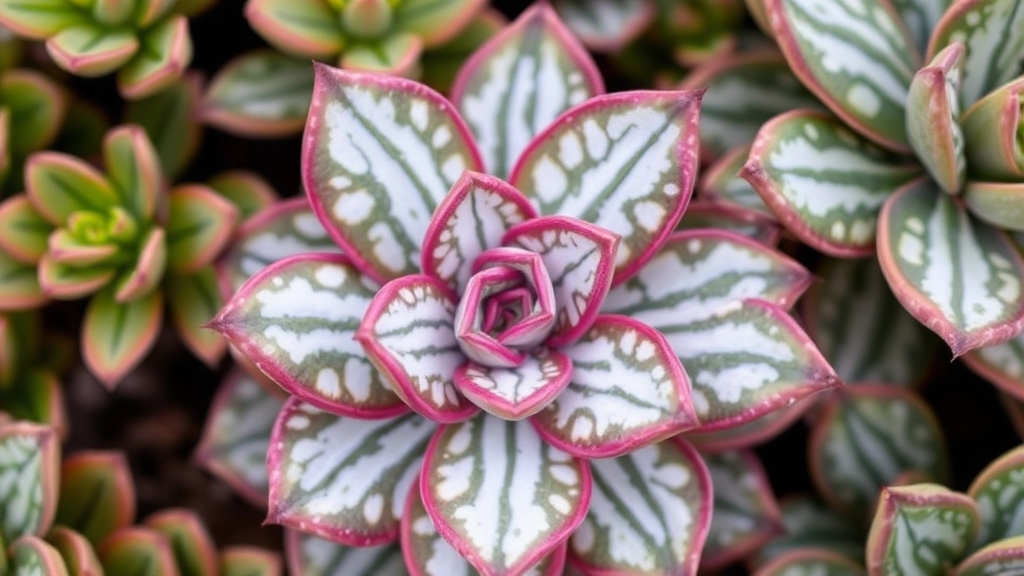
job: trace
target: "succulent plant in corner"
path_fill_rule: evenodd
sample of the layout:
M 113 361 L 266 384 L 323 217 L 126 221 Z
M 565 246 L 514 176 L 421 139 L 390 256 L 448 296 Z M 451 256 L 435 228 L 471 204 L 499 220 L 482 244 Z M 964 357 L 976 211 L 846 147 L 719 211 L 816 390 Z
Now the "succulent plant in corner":
M 690 198 L 696 170 L 699 91 L 602 93 L 603 87 L 594 65 L 547 5 L 541 2 L 474 54 L 457 76 L 451 101 L 411 80 L 319 66 L 303 147 L 302 177 L 314 212 L 344 254 L 297 254 L 271 264 L 246 281 L 210 325 L 289 394 L 268 443 L 269 520 L 346 545 L 369 546 L 402 540 L 406 564 L 414 573 L 449 574 L 472 567 L 486 574 L 560 573 L 565 562 L 590 571 L 695 573 L 709 525 L 712 497 L 707 467 L 679 432 L 697 429 L 710 432 L 736 427 L 840 383 L 832 370 L 785 310 L 810 283 L 806 271 L 777 252 L 734 234 L 707 230 L 673 232 Z M 622 555 L 612 542 L 620 530 L 637 531 L 644 543 Z M 636 505 L 666 529 L 632 522 Z M 627 507 L 619 498 L 624 489 L 636 495 Z M 543 81 L 517 81 L 528 70 Z

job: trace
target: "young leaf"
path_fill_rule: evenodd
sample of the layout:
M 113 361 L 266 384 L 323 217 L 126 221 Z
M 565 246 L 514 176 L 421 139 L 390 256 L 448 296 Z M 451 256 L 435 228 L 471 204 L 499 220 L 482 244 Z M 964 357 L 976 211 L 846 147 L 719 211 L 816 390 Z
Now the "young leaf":
M 123 97 L 130 100 L 151 96 L 173 84 L 188 66 L 192 58 L 192 45 L 188 27 L 188 19 L 181 15 L 176 15 L 169 18 L 143 32 L 140 39 L 140 49 L 133 59 L 120 70 L 117 76 L 118 88 Z
M 86 21 L 81 21 L 65 28 L 48 39 L 45 44 L 47 52 L 58 66 L 76 75 L 91 77 L 104 75 L 118 69 L 131 59 L 139 50 L 139 41 L 128 29 L 114 30 Z
M 756 211 L 774 220 L 774 215 L 751 185 L 739 175 L 750 154 L 751 146 L 742 144 L 725 153 L 716 161 L 704 169 L 702 175 L 699 187 L 700 193 L 700 199 Z
M 49 255 L 44 255 L 38 264 L 38 275 L 36 279 L 39 290 L 49 298 L 70 300 L 93 294 L 108 284 L 116 274 L 116 269 L 100 265 L 83 268 L 61 263 Z
M 216 367 L 227 348 L 227 343 L 219 334 L 203 327 L 214 317 L 223 304 L 218 288 L 216 275 L 212 266 L 207 266 L 194 274 L 188 275 L 169 274 L 164 287 L 167 296 L 171 319 L 176 331 L 190 351 L 202 360 L 207 366 Z
M 86 210 L 103 213 L 119 204 L 119 197 L 111 183 L 96 169 L 82 160 L 68 155 L 47 151 L 34 154 L 26 161 L 25 172 L 26 187 L 29 199 L 37 213 L 55 226 L 62 226 L 73 212 Z
M 223 549 L 220 554 L 219 561 L 219 575 L 224 576 L 282 576 L 282 564 L 280 555 L 276 552 L 257 547 L 241 545 L 235 545 Z
M 134 520 L 136 506 L 134 485 L 126 457 L 122 452 L 104 451 L 85 451 L 76 453 L 65 458 L 61 471 L 60 496 L 56 514 L 56 522 L 76 531 L 89 540 L 93 546 L 99 546 L 106 537 L 119 529 L 129 526 Z
M 975 182 L 968 182 L 964 191 L 964 199 L 971 214 L 997 228 L 1019 232 L 1024 231 L 1024 212 L 1021 208 L 1021 202 L 1024 197 L 1024 183 L 1019 182 L 1009 183 Z
M 207 186 L 194 184 L 176 186 L 169 195 L 169 213 L 167 225 L 168 265 L 172 271 L 181 274 L 193 273 L 213 262 L 224 248 L 231 237 L 238 218 L 238 211 L 233 204 Z
M 166 509 L 149 516 L 142 524 L 164 534 L 169 540 L 175 557 L 175 561 L 181 576 L 218 576 L 218 565 L 215 544 L 199 517 L 193 511 L 186 509 Z
M 459 392 L 473 403 L 490 413 L 507 420 L 519 420 L 534 415 L 546 406 L 569 385 L 569 378 L 574 372 L 571 360 L 560 351 L 541 347 L 527 354 L 522 364 L 510 368 L 483 366 L 471 361 L 459 366 L 454 375 L 454 380 Z
M 134 266 L 121 272 L 113 284 L 115 300 L 120 303 L 125 303 L 133 301 L 151 294 L 159 284 L 165 274 L 167 253 L 166 242 L 166 231 L 160 227 L 153 227 L 140 242 Z
M 650 0 L 557 0 L 554 5 L 560 17 L 565 21 L 565 25 L 589 48 L 598 52 L 617 53 L 642 33 L 657 15 L 657 4 Z
M 148 97 L 127 102 L 124 116 L 126 122 L 142 126 L 157 152 L 163 172 L 172 181 L 186 169 L 197 151 L 200 141 L 202 128 L 199 122 L 199 106 L 201 86 L 201 79 L 197 73 L 187 73 L 165 89 Z
M 162 204 L 164 177 L 156 150 L 146 133 L 139 125 L 123 125 L 109 131 L 103 140 L 103 155 L 110 179 L 119 195 L 118 207 L 124 208 L 141 223 L 152 221 L 158 204 Z
M 977 504 L 980 518 L 978 535 L 975 541 L 975 547 L 1012 537 L 1024 535 L 1024 531 L 1017 516 L 1024 499 L 1024 488 L 1017 480 L 1024 472 L 1024 447 L 1018 447 L 1004 454 L 987 466 L 973 481 L 967 492 Z
M 115 575 L 127 574 L 134 576 L 181 576 L 176 563 L 170 539 L 161 532 L 149 528 L 137 527 L 127 527 L 119 530 L 108 537 L 98 549 L 98 553 L 106 574 Z
M 85 313 L 81 335 L 83 360 L 90 371 L 108 388 L 112 388 L 143 359 L 155 342 L 162 324 L 163 298 L 160 291 L 154 291 L 128 303 L 118 302 L 109 289 L 92 296 Z
M 959 98 L 959 88 L 963 74 L 964 44 L 955 42 L 937 54 L 929 65 L 916 72 L 911 83 L 908 96 L 906 120 L 908 140 L 917 157 L 925 166 L 933 178 L 945 192 L 956 194 L 960 191 L 964 183 L 966 168 L 963 133 L 959 123 L 961 108 Z
M 12 573 L 17 575 L 28 574 L 46 576 L 70 576 L 59 552 L 53 547 L 40 538 L 33 536 L 22 536 L 12 543 L 7 553 L 10 558 Z
M 286 530 L 285 549 L 289 573 L 294 576 L 409 576 L 401 550 L 397 543 L 368 547 L 354 547 L 344 546 L 332 541 L 293 530 Z
M 355 71 L 364 71 L 391 76 L 412 77 L 416 75 L 423 48 L 423 41 L 413 34 L 403 33 L 394 33 L 373 41 L 356 43 L 346 48 L 341 57 L 339 63 L 342 68 Z
M 24 422 L 7 421 L 0 424 L 0 485 L 10 487 L 0 494 L 0 510 L 4 511 L 0 519 L 0 536 L 3 542 L 11 542 L 21 536 L 44 535 L 52 524 L 57 506 L 59 479 L 60 453 L 60 441 L 54 429 L 48 426 Z
M 790 576 L 798 574 L 813 574 L 817 576 L 868 576 L 864 567 L 848 558 L 829 550 L 809 548 L 810 549 L 800 549 L 785 553 L 759 569 L 753 575 L 758 576 Z
M 993 91 L 967 109 L 960 120 L 963 129 L 964 151 L 971 174 L 976 179 L 987 181 L 1018 181 L 1024 177 L 1024 143 L 1019 140 L 1017 134 L 1022 121 L 1021 103 L 1024 99 L 1024 77 L 1008 83 Z

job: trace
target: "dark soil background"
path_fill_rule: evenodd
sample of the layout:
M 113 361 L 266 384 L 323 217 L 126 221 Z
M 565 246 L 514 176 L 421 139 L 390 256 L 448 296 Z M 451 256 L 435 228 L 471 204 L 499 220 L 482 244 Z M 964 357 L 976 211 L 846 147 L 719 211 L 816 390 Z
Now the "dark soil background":
M 191 507 L 202 516 L 219 546 L 243 543 L 280 548 L 282 530 L 275 526 L 261 527 L 264 514 L 234 495 L 228 487 L 195 465 L 191 459 L 214 393 L 231 364 L 228 358 L 213 372 L 189 354 L 167 329 L 154 351 L 113 393 L 107 392 L 79 363 L 66 378 L 66 394 L 71 430 L 66 452 L 95 448 L 126 450 L 136 480 L 139 518 L 166 507 Z M 946 433 L 953 467 L 953 489 L 965 490 L 975 474 L 996 457 L 1020 442 L 1001 406 L 994 387 L 971 373 L 961 362 L 950 363 L 948 356 L 940 358 L 923 395 L 935 410 Z M 207 128 L 200 153 L 181 181 L 199 181 L 225 169 L 242 168 L 256 171 L 269 180 L 283 197 L 299 193 L 299 137 L 273 140 L 248 140 Z M 242 0 L 222 0 L 212 10 L 192 20 L 191 28 L 195 51 L 193 66 L 208 78 L 233 57 L 249 49 L 265 45 L 242 18 Z M 799 422 L 784 433 L 757 449 L 778 496 L 813 491 L 806 465 L 807 427 Z M 103 108 L 116 123 L 122 105 L 111 78 L 88 80 L 69 78 L 68 83 L 78 94 Z M 80 324 L 81 303 L 65 303 L 46 310 L 47 324 L 74 334 Z M 492 3 L 511 18 L 518 14 L 529 2 L 507 0 Z M 816 255 L 804 249 L 796 255 L 810 265 Z M 613 89 L 625 87 L 613 77 L 606 80 Z

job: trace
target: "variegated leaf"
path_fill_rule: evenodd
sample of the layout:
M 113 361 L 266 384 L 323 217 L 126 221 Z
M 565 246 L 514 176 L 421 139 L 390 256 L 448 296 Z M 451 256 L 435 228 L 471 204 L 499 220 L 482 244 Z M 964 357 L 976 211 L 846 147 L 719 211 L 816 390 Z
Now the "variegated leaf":
M 1024 78 L 1019 78 L 989 93 L 966 110 L 960 120 L 963 130 L 966 159 L 973 178 L 984 181 L 1020 181 L 1024 176 L 1024 143 L 1018 139 L 1019 127 L 1024 120 L 1021 109 L 1021 103 L 1024 99 Z
M 143 360 L 155 343 L 161 329 L 163 317 L 163 296 L 161 291 L 155 290 L 133 301 L 126 303 L 119 302 L 113 297 L 112 290 L 108 289 L 93 296 L 89 301 L 83 322 L 81 336 L 83 361 L 88 368 L 107 388 L 112 389 Z
M 799 554 L 801 549 L 811 549 L 837 555 L 850 560 L 863 561 L 866 535 L 864 528 L 810 497 L 794 497 L 783 500 L 779 505 L 784 532 L 761 547 L 749 561 L 752 566 L 761 566 L 777 558 L 793 554 Z
M 693 230 L 705 228 L 712 228 L 745 236 L 766 246 L 773 247 L 777 245 L 782 235 L 782 228 L 773 216 L 761 212 L 726 204 L 698 200 L 691 203 L 677 226 L 677 230 Z
M 824 549 L 801 549 L 784 554 L 756 571 L 753 576 L 866 576 L 867 574 L 863 566 L 839 554 Z
M 1020 75 L 1022 61 L 1024 57 L 1024 7 L 1016 0 L 971 0 L 953 3 L 944 13 L 932 33 L 928 48 L 929 58 L 955 41 L 962 41 L 966 48 L 963 82 L 961 88 L 960 99 L 965 108 L 977 101 L 984 95 Z
M 220 254 L 230 239 L 239 216 L 236 206 L 207 185 L 196 184 L 185 184 L 174 187 L 167 196 L 167 266 L 172 273 L 191 274 L 212 263 Z
M 1018 232 L 1024 231 L 1024 209 L 1022 209 L 1022 200 L 1024 200 L 1024 182 L 1001 183 L 987 182 L 968 182 L 963 195 L 968 210 L 979 219 L 997 228 Z
M 198 73 L 187 73 L 171 86 L 149 97 L 127 102 L 124 114 L 126 122 L 141 125 L 158 153 L 163 171 L 168 179 L 174 180 L 187 168 L 198 150 L 200 144 L 202 128 L 199 117 L 199 103 L 202 80 Z
M 435 211 L 421 247 L 422 273 L 438 277 L 459 294 L 463 293 L 473 271 L 476 258 L 485 251 L 498 246 L 508 229 L 537 215 L 527 199 L 510 185 L 495 177 L 467 170 L 459 179 Z
M 213 266 L 206 266 L 194 274 L 182 276 L 171 274 L 165 279 L 164 287 L 168 300 L 172 322 L 178 335 L 189 350 L 208 366 L 216 367 L 227 348 L 227 342 L 218 334 L 203 326 L 214 317 L 224 303 L 218 289 L 216 276 Z
M 546 406 L 566 388 L 570 379 L 576 372 L 570 359 L 562 352 L 541 347 L 525 355 L 525 361 L 518 366 L 508 368 L 484 366 L 471 362 L 461 365 L 456 371 L 454 377 L 457 388 L 468 399 L 488 412 L 504 419 L 519 420 L 533 415 Z
M 58 550 L 40 538 L 33 536 L 23 536 L 13 542 L 6 553 L 10 558 L 11 573 L 17 575 L 46 576 L 70 576 L 66 566 Z
M 712 455 L 703 455 L 703 460 L 708 469 L 714 489 L 714 503 L 708 538 L 701 557 L 701 568 L 710 570 L 727 565 L 745 557 L 763 544 L 771 537 L 783 531 L 780 512 L 766 474 L 757 456 L 752 451 L 728 451 Z
M 924 576 L 941 576 L 968 551 L 977 531 L 979 519 L 974 501 L 967 496 L 936 484 L 917 484 L 915 485 L 883 488 L 871 527 L 867 544 L 866 559 L 869 574 L 876 576 L 901 574 L 918 574 Z
M 117 73 L 117 82 L 120 93 L 125 99 L 134 99 L 152 96 L 174 83 L 191 62 L 192 56 L 192 47 L 187 18 L 180 14 L 172 15 L 150 27 L 140 35 L 140 48 L 133 58 Z
M 106 574 L 130 574 L 134 576 L 181 576 L 176 564 L 173 549 L 169 538 L 158 531 L 143 527 L 126 527 L 106 538 L 97 551 Z
M 590 502 L 591 480 L 588 464 L 544 443 L 529 423 L 506 421 L 484 413 L 473 419 L 441 428 L 432 439 L 425 458 L 420 485 L 425 507 L 440 534 L 476 568 L 487 575 L 520 574 L 557 548 L 582 521 Z
M 703 453 L 713 454 L 721 451 L 753 447 L 776 437 L 796 421 L 812 406 L 810 402 L 798 402 L 793 405 L 780 408 L 738 425 L 723 429 L 705 432 L 698 429 L 686 432 L 681 436 Z
M 553 9 L 548 4 L 540 3 L 530 8 L 475 53 L 461 68 L 452 89 L 452 100 L 473 132 L 488 173 L 507 179 L 516 160 L 535 136 L 565 111 L 605 91 L 599 71 L 585 50 L 561 22 Z
M 219 576 L 219 567 L 215 545 L 210 534 L 195 511 L 184 508 L 169 508 L 157 512 L 147 517 L 142 524 L 165 535 L 171 544 L 177 566 L 181 576 Z
M 221 576 L 283 576 L 281 555 L 275 551 L 247 545 L 232 545 L 221 550 L 219 557 L 219 572 Z
M 555 298 L 555 324 L 545 344 L 555 347 L 569 344 L 580 338 L 593 322 L 612 283 L 616 249 L 622 245 L 614 233 L 584 221 L 560 216 L 548 216 L 533 219 L 512 227 L 501 240 L 504 246 L 515 246 L 539 254 L 550 276 Z
M 35 265 L 23 263 L 9 256 L 4 250 L 0 249 L 0 311 L 23 310 L 37 308 L 46 303 L 49 299 L 40 286 L 37 269 Z
M 465 170 L 481 170 L 481 162 L 468 131 L 449 102 L 425 86 L 403 79 L 359 72 L 343 71 L 316 63 L 314 93 L 307 122 L 302 155 L 303 182 L 312 205 L 322 222 L 329 223 L 328 231 L 361 270 L 380 282 L 418 271 L 420 261 L 420 246 L 435 208 Z
M 102 76 L 118 69 L 131 59 L 139 51 L 139 41 L 132 31 L 125 29 L 111 29 L 86 20 L 81 20 L 61 30 L 49 38 L 45 44 L 47 52 L 56 65 L 73 74 L 88 77 Z
M 875 258 L 859 259 L 830 259 L 822 262 L 817 272 L 822 281 L 811 287 L 801 305 L 807 332 L 844 382 L 882 382 L 898 386 L 913 387 L 921 384 L 936 357 L 938 340 L 907 313 L 894 297 Z
M 657 14 L 657 4 L 650 0 L 556 0 L 554 6 L 568 28 L 590 49 L 601 52 L 616 53 L 637 37 L 650 24 Z
M 702 101 L 700 132 L 702 161 L 716 160 L 729 151 L 750 143 L 762 125 L 776 115 L 796 109 L 821 109 L 821 103 L 804 88 L 777 51 L 766 49 L 760 51 L 741 53 L 716 58 L 697 68 L 684 78 L 681 86 L 687 88 L 708 88 Z
M 1024 262 L 1016 249 L 1002 233 L 977 220 L 928 180 L 910 182 L 888 201 L 880 216 L 878 250 L 882 269 L 896 297 L 913 316 L 945 340 L 956 357 L 974 348 L 1000 343 L 1011 338 L 1024 327 L 1024 298 L 1020 280 L 1024 275 Z
M 559 214 L 579 218 L 619 235 L 622 239 L 615 260 L 614 284 L 620 284 L 636 273 L 655 253 L 678 222 L 690 198 L 697 171 L 697 120 L 701 95 L 699 91 L 657 92 L 621 92 L 593 98 L 565 113 L 531 143 L 513 169 L 510 181 L 535 202 L 542 214 Z
M 907 151 L 905 127 L 905 105 L 912 75 L 919 68 L 920 56 L 891 4 L 882 0 L 864 0 L 848 3 L 831 2 L 820 0 L 764 0 L 774 36 L 795 75 L 836 114 L 861 134 L 885 147 L 899 151 Z
M 1005 342 L 997 345 L 978 348 L 964 355 L 962 359 L 973 371 L 1015 398 L 1024 400 L 1024 331 Z
M 570 563 L 583 569 L 584 573 L 647 574 L 673 574 L 693 576 L 696 572 L 711 521 L 713 490 L 708 470 L 695 450 L 680 439 L 671 439 L 638 450 L 621 458 L 596 460 L 591 463 L 594 491 L 586 518 L 570 539 Z
M 1004 454 L 990 464 L 975 478 L 967 492 L 977 504 L 980 518 L 979 531 L 974 544 L 975 548 L 1012 537 L 1024 536 L 1024 520 L 1021 516 L 1021 512 L 1024 508 L 1024 485 L 1019 481 L 1024 474 L 1024 447 L 1018 447 Z
M 295 398 L 291 398 L 282 409 L 274 426 L 267 458 L 269 477 L 269 502 L 268 521 L 351 545 L 362 546 L 381 544 L 395 540 L 399 534 L 399 525 L 410 486 L 419 470 L 428 440 L 435 427 L 431 422 L 414 414 L 389 419 L 363 420 L 324 412 Z
M 417 481 L 410 491 L 402 521 L 402 540 L 406 565 L 413 576 L 475 576 L 479 574 L 465 558 L 458 553 L 438 532 L 427 512 L 420 495 L 419 482 Z M 524 572 L 522 576 L 562 576 L 568 543 L 564 543 Z
M 55 521 L 59 524 L 72 529 L 86 538 L 94 547 L 98 547 L 107 536 L 134 523 L 136 508 L 135 489 L 126 455 L 118 451 L 79 451 L 67 457 L 63 463 L 60 475 L 60 494 Z
M 271 208 L 279 200 L 277 192 L 262 176 L 249 170 L 229 169 L 217 174 L 206 181 L 206 185 L 213 189 L 221 196 L 229 200 L 239 212 L 240 219 L 244 222 L 263 210 Z M 291 200 L 300 200 L 308 208 L 308 201 L 304 198 Z M 327 237 L 326 231 L 321 230 L 321 235 Z
M 36 264 L 46 252 L 54 227 L 35 211 L 31 203 L 25 194 L 19 194 L 6 198 L 0 205 L 0 225 L 3 231 L 0 235 L 0 249 L 8 257 L 25 264 Z
M 41 536 L 51 527 L 56 511 L 58 496 L 60 457 L 60 439 L 51 427 L 32 423 L 8 421 L 0 424 L 0 485 L 7 487 L 0 495 L 0 532 L 3 542 L 11 542 L 20 536 L 31 535 Z
M 835 396 L 813 428 L 809 448 L 810 467 L 813 479 L 819 491 L 832 506 L 853 517 L 862 517 L 868 513 L 881 487 L 892 484 L 902 475 L 909 472 L 921 473 L 932 481 L 945 482 L 949 476 L 949 468 L 942 431 L 928 406 L 912 392 L 888 385 L 863 385 L 845 389 L 844 394 Z
M 664 439 L 696 426 L 698 422 L 690 398 L 690 383 L 672 348 L 659 332 L 629 317 L 601 315 L 578 342 L 560 350 L 572 361 L 571 380 L 567 388 L 532 419 L 541 436 L 553 445 L 582 458 L 607 458 L 621 456 L 638 448 Z
M 368 547 L 349 547 L 313 535 L 301 533 L 295 530 L 286 530 L 285 547 L 289 573 L 293 576 L 409 576 L 401 550 L 397 543 Z
M 741 173 L 786 227 L 801 240 L 830 255 L 842 257 L 865 256 L 874 252 L 877 216 L 884 202 L 896 189 L 921 172 L 919 167 L 894 158 L 851 131 L 832 115 L 809 110 L 798 110 L 780 115 L 764 125 L 754 142 L 750 156 Z
M 979 550 L 960 563 L 955 570 L 949 573 L 953 576 L 976 576 L 1011 575 L 1024 573 L 1024 535 L 995 542 Z
M 58 551 L 70 576 L 96 576 L 104 574 L 103 569 L 96 552 L 91 543 L 84 536 L 73 530 L 59 525 L 53 527 L 46 536 L 46 541 Z
M 165 186 L 160 157 L 145 131 L 138 125 L 123 125 L 111 129 L 106 135 L 103 141 L 103 156 L 109 178 L 119 196 L 118 208 L 124 209 L 141 224 L 153 220 L 157 205 L 161 204 Z
M 774 218 L 774 214 L 769 209 L 753 187 L 739 175 L 750 154 L 751 147 L 745 143 L 725 153 L 716 161 L 703 170 L 700 185 L 700 199 L 753 210 L 770 217 Z
M 283 52 L 306 59 L 312 58 L 325 59 L 337 56 L 344 46 L 344 40 L 339 26 L 338 15 L 330 3 L 319 0 L 248 0 L 245 6 L 245 16 L 250 26 L 268 42 Z
M 966 169 L 963 133 L 959 123 L 961 108 L 959 100 L 959 88 L 963 74 L 964 44 L 955 42 L 937 54 L 929 65 L 916 72 L 909 88 L 906 119 L 908 140 L 917 157 L 925 166 L 933 178 L 945 192 L 958 193 L 963 186 Z
M 0 101 L 10 114 L 9 151 L 14 158 L 21 158 L 30 153 L 48 147 L 57 136 L 65 117 L 68 104 L 68 96 L 63 87 L 43 73 L 29 69 L 5 69 L 0 80 Z M 0 47 L 0 51 L 12 51 L 9 47 Z
M 45 39 L 57 33 L 67 27 L 82 20 L 82 14 L 76 6 L 64 0 L 35 0 L 27 4 L 22 0 L 0 0 L 0 24 L 11 32 L 33 39 Z
M 254 505 L 261 508 L 267 506 L 268 480 L 266 460 L 273 423 L 284 404 L 284 399 L 267 391 L 265 387 L 240 369 L 235 369 L 222 383 L 211 405 L 203 433 L 195 452 L 195 458 L 209 471 L 231 486 L 238 494 Z
M 931 33 L 953 0 L 890 0 L 899 15 L 902 22 L 906 27 L 920 54 L 925 54 Z
M 454 331 L 456 296 L 446 285 L 432 276 L 410 275 L 388 283 L 377 293 L 364 316 L 356 335 L 369 360 L 376 366 L 390 389 L 415 411 L 436 422 L 454 422 L 466 419 L 477 412 L 477 407 L 459 394 L 454 379 L 455 370 L 467 360 L 461 350 Z
M 407 409 L 373 366 L 353 337 L 377 289 L 344 256 L 337 254 L 311 253 L 292 256 L 269 265 L 247 281 L 208 325 L 224 336 L 273 380 L 292 394 L 325 410 L 365 418 L 384 418 L 404 413 Z

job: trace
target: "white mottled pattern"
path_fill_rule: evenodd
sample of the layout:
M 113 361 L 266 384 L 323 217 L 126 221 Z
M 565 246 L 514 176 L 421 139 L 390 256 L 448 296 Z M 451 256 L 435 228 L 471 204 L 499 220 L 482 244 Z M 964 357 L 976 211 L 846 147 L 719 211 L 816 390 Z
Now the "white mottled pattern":
M 394 545 L 366 547 L 356 547 L 344 546 L 329 540 L 306 534 L 298 534 L 300 555 L 305 569 L 301 574 L 309 576 L 408 576 L 400 548 Z
M 901 510 L 896 510 L 890 542 L 883 543 L 893 551 L 887 554 L 882 567 L 886 576 L 901 576 L 907 574 L 917 574 L 940 573 L 951 560 L 938 554 L 950 554 L 952 558 L 958 558 L 967 548 L 970 543 L 969 518 L 964 511 L 948 506 L 938 504 L 930 506 L 924 503 L 920 506 L 911 506 L 910 510 L 916 513 L 913 519 Z
M 3 505 L 4 513 L 1 519 L 3 539 L 10 541 L 23 534 L 35 533 L 42 519 L 41 515 L 44 495 L 41 475 L 45 473 L 58 474 L 57 470 L 43 470 L 44 463 L 40 439 L 34 435 L 22 432 L 8 435 L 0 440 L 0 501 Z
M 738 539 L 751 533 L 758 529 L 761 518 L 767 518 L 767 513 L 763 508 L 761 493 L 770 493 L 771 488 L 761 483 L 758 476 L 739 451 L 727 451 L 722 453 L 702 455 L 711 477 L 714 490 L 715 507 L 709 532 L 709 542 L 713 542 L 719 549 L 728 547 Z
M 270 393 L 247 374 L 233 380 L 227 380 L 228 398 L 224 404 L 214 403 L 210 418 L 212 433 L 206 438 L 210 457 L 220 461 L 221 466 L 234 472 L 255 491 L 265 493 L 268 481 L 266 463 L 266 458 L 272 425 L 284 402 L 279 396 Z
M 980 348 L 976 352 L 977 356 L 991 366 L 996 367 L 999 371 L 1013 379 L 1020 380 L 1024 375 L 1024 355 L 1022 351 L 1024 347 L 1024 334 L 1020 334 L 1009 341 L 999 345 Z
M 526 355 L 525 363 L 513 368 L 494 368 L 475 365 L 466 371 L 466 376 L 478 387 L 491 392 L 501 397 L 507 402 L 514 404 L 529 398 L 546 387 L 560 374 L 559 365 L 549 357 L 542 358 L 535 354 Z
M 964 63 L 964 73 L 960 96 L 965 108 L 981 98 L 989 91 L 1012 79 L 1021 72 L 1019 59 L 1024 50 L 1024 9 L 1017 0 L 1000 0 L 982 3 L 987 9 L 973 19 L 969 16 L 950 37 L 950 41 L 963 41 L 967 47 Z M 995 70 L 995 75 L 990 75 L 990 69 Z

